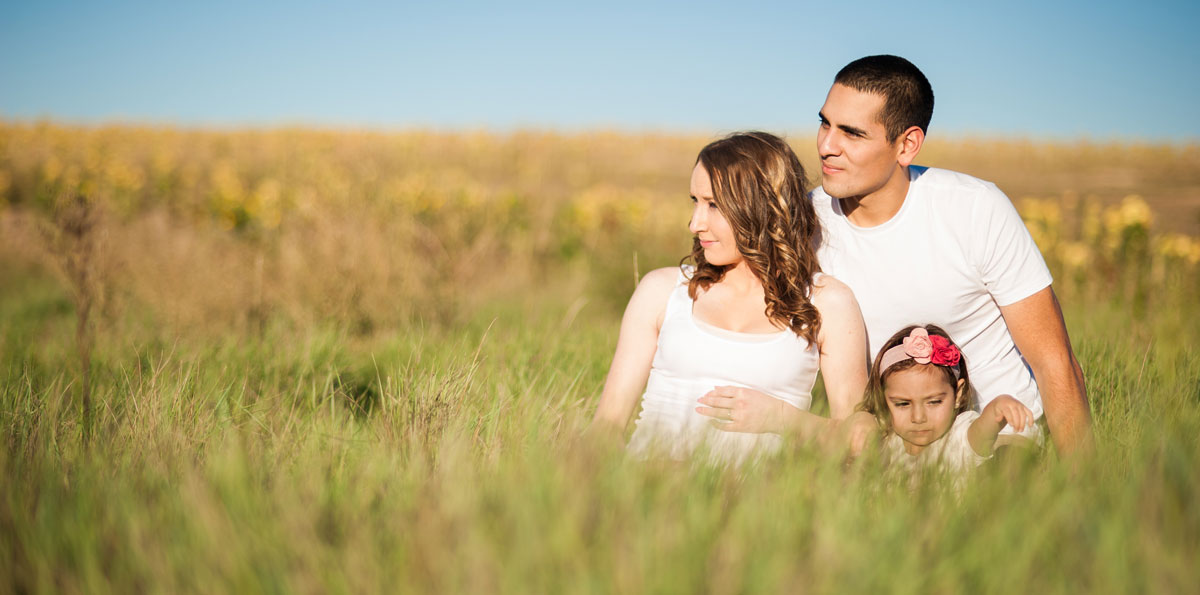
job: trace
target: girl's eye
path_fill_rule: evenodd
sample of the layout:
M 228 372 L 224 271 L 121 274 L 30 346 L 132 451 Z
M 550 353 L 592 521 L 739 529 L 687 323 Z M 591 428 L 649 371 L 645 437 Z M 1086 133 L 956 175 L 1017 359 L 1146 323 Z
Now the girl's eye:
M 937 400 L 931 400 L 929 403 L 930 405 L 935 406 L 939 405 L 944 401 L 940 399 L 935 399 Z

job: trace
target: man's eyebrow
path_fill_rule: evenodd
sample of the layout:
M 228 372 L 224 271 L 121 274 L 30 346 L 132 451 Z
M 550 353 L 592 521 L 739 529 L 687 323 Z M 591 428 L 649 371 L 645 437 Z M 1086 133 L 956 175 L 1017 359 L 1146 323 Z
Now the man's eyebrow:
M 852 135 L 859 136 L 867 137 L 867 131 L 859 128 L 843 124 L 839 124 L 837 127 L 844 132 Z
M 867 136 L 867 131 L 856 127 L 844 124 L 838 124 L 837 128 L 848 134 L 865 137 Z M 819 111 L 818 116 L 821 122 L 825 123 L 829 123 L 828 118 L 824 115 L 823 111 Z

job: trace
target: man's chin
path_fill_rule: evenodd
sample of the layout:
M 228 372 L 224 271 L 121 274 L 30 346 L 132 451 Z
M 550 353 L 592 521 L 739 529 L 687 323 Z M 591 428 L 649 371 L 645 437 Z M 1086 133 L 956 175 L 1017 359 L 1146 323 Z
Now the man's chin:
M 846 195 L 844 188 L 839 187 L 839 184 L 835 181 L 830 180 L 828 175 L 822 175 L 821 181 L 822 181 L 822 190 L 831 197 L 837 199 L 843 199 Z

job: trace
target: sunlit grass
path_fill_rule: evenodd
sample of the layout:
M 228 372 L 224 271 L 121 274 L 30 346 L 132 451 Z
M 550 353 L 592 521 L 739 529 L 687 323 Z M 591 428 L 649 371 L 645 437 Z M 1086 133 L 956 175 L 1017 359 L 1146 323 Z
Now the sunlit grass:
M 1165 222 L 1152 193 L 1117 186 L 1114 197 L 1064 195 L 1058 179 L 1013 195 L 1056 275 L 1074 345 L 1088 380 L 1098 448 L 1096 459 L 1063 463 L 1051 452 L 1010 469 L 988 468 L 959 496 L 934 482 L 915 492 L 884 478 L 869 458 L 852 467 L 801 447 L 737 472 L 702 464 L 632 463 L 614 446 L 585 434 L 614 346 L 620 314 L 638 272 L 676 263 L 686 248 L 686 176 L 702 139 L 608 135 L 373 134 L 300 131 L 229 132 L 7 125 L 0 134 L 0 315 L 0 585 L 17 592 L 269 591 L 507 592 L 1185 592 L 1195 589 L 1200 548 L 1200 325 L 1195 235 Z M 982 176 L 1016 162 L 1085 179 L 1110 155 L 1152 157 L 1163 186 L 1196 184 L 1189 148 L 1044 146 L 977 142 L 930 156 Z M 83 192 L 102 221 L 91 249 L 94 276 L 93 437 L 87 442 L 78 402 L 80 366 L 75 340 L 77 291 L 63 271 L 61 196 Z

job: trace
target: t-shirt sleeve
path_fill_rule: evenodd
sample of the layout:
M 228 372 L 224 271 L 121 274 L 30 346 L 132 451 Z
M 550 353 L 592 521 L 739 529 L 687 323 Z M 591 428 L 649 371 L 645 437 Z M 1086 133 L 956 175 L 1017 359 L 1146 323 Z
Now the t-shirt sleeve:
M 1040 251 L 1012 203 L 1007 196 L 992 184 L 988 184 L 973 206 L 971 225 L 974 229 L 972 241 L 974 245 L 973 257 L 983 283 L 998 305 L 1006 306 L 1028 297 L 1050 285 L 1052 277 Z

